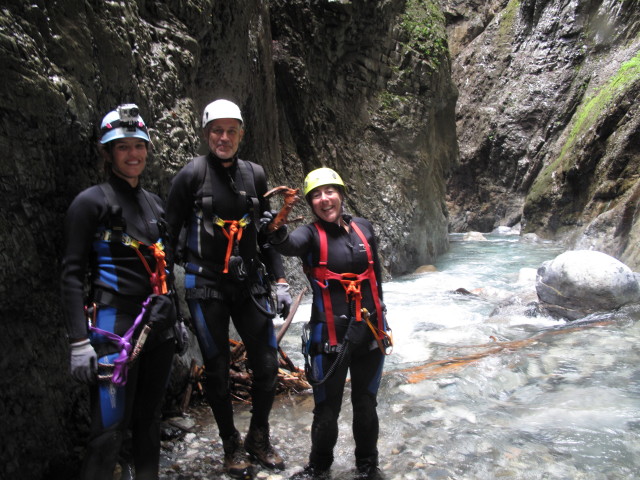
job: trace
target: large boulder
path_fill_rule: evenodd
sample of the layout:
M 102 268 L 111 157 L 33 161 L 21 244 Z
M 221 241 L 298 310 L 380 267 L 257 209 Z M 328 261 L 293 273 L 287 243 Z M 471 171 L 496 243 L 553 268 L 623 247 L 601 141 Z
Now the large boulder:
M 551 315 L 574 320 L 596 312 L 611 311 L 629 303 L 640 302 L 640 286 L 637 275 L 624 264 L 609 255 L 600 252 L 587 250 L 575 250 L 563 253 L 552 260 L 546 262 L 538 269 L 536 279 L 536 291 L 542 307 Z

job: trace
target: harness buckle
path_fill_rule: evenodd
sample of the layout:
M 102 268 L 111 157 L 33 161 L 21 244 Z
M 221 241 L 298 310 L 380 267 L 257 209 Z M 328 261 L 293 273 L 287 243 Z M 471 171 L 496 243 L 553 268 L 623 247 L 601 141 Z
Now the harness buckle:
M 326 354 L 338 352 L 341 345 L 340 344 L 336 345 L 330 345 L 329 342 L 324 342 L 321 346 L 321 351 Z

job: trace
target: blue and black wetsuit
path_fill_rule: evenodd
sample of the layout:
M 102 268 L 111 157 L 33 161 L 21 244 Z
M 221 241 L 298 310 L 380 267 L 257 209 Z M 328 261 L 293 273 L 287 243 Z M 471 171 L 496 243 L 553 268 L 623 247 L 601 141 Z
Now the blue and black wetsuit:
M 278 365 L 277 348 L 272 318 L 275 313 L 268 300 L 269 282 L 285 276 L 281 256 L 272 249 L 262 247 L 268 242 L 257 233 L 256 220 L 262 212 L 270 209 L 269 202 L 263 196 L 267 191 L 267 183 L 262 166 L 235 158 L 229 168 L 222 166 L 221 161 L 210 153 L 205 157 L 196 158 L 184 167 L 173 180 L 167 203 L 167 218 L 171 237 L 177 239 L 183 227 L 186 229 L 186 242 L 182 249 L 182 261 L 185 267 L 185 284 L 187 301 L 206 368 L 205 392 L 223 439 L 229 438 L 236 432 L 229 386 L 229 323 L 231 319 L 245 346 L 250 367 L 253 371 L 251 427 L 267 427 L 275 392 Z M 240 222 L 239 231 L 230 247 L 230 222 Z M 238 274 L 238 263 L 243 264 L 244 277 Z
M 159 197 L 134 187 L 113 174 L 109 182 L 118 204 L 111 206 L 100 184 L 80 192 L 69 207 L 65 222 L 66 249 L 62 262 L 61 295 L 70 339 L 80 339 L 89 337 L 101 363 L 112 363 L 120 350 L 114 343 L 102 335 L 89 331 L 84 306 L 96 303 L 95 326 L 121 336 L 131 327 L 141 310 L 142 304 L 152 292 L 149 274 L 135 250 L 121 242 L 108 240 L 113 221 L 125 223 L 125 233 L 146 245 L 139 248 L 150 268 L 155 269 L 156 260 L 148 246 L 158 241 L 163 235 L 160 228 L 164 212 Z M 168 323 L 154 326 L 141 354 L 128 371 L 126 386 L 117 387 L 108 381 L 102 381 L 91 387 L 91 436 L 87 449 L 82 474 L 83 479 L 110 479 L 119 455 L 121 443 L 127 429 L 132 429 L 132 450 L 137 479 L 156 479 L 158 475 L 160 441 L 159 430 L 163 397 L 169 377 L 175 346 L 173 327 L 169 319 Z
M 373 334 L 368 330 L 366 340 L 355 348 L 327 379 L 313 387 L 315 404 L 311 435 L 312 445 L 309 461 L 315 467 L 321 470 L 328 470 L 334 459 L 333 450 L 338 438 L 338 421 L 347 374 L 350 371 L 351 382 L 356 465 L 360 467 L 376 466 L 378 462 L 377 444 L 379 428 L 377 413 L 377 395 L 384 362 L 384 355 L 377 346 Z M 367 251 L 352 225 L 356 223 L 369 244 L 376 281 L 373 286 L 382 302 L 381 273 L 373 227 L 368 220 L 343 215 L 344 222 L 352 227 L 348 231 L 336 224 L 318 220 L 326 233 L 327 241 L 327 268 L 333 272 L 359 274 L 366 272 L 369 265 Z M 329 330 L 331 326 L 327 324 L 325 297 L 316 279 L 309 277 L 313 298 L 311 317 L 309 324 L 311 334 L 308 348 L 314 373 L 323 378 L 339 356 L 335 349 L 331 350 Z M 283 242 L 273 245 L 281 254 L 300 257 L 307 272 L 319 266 L 320 254 L 320 241 L 318 229 L 311 224 L 299 227 L 290 233 Z M 345 290 L 340 282 L 329 280 L 328 285 L 337 344 L 343 343 L 350 319 L 354 315 L 352 302 L 348 302 Z M 362 300 L 361 306 L 371 312 L 376 312 L 375 301 L 369 281 L 363 281 L 361 286 Z

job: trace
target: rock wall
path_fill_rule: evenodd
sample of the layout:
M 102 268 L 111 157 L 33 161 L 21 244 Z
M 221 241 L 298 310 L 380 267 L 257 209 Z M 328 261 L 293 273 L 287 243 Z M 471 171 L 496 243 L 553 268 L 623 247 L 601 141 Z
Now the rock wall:
M 456 156 L 454 109 L 457 92 L 451 81 L 442 14 L 432 3 L 419 1 L 286 1 L 142 0 L 130 1 L 76 0 L 44 1 L 5 0 L 0 8 L 0 144 L 3 148 L 0 223 L 0 272 L 1 316 L 4 327 L 0 402 L 2 441 L 0 478 L 73 478 L 87 433 L 87 400 L 84 388 L 73 383 L 68 374 L 68 349 L 58 296 L 63 217 L 74 195 L 102 178 L 96 147 L 99 119 L 118 103 L 136 102 L 151 130 L 154 150 L 143 184 L 165 196 L 173 173 L 200 150 L 200 113 L 207 102 L 223 96 L 240 103 L 248 127 L 241 156 L 264 164 L 273 184 L 299 185 L 307 170 L 324 164 L 337 168 L 349 184 L 349 210 L 373 219 L 379 229 L 382 255 L 388 274 L 401 273 L 431 261 L 448 247 L 444 178 Z
M 302 173 L 321 166 L 330 166 L 340 173 L 349 187 L 348 206 L 351 212 L 374 219 L 380 234 L 383 264 L 391 274 L 407 272 L 422 264 L 431 262 L 437 254 L 448 249 L 446 234 L 447 226 L 443 179 L 457 155 L 453 117 L 457 92 L 451 83 L 441 12 L 428 2 L 392 0 L 387 1 L 319 2 L 277 0 L 272 2 L 273 38 L 283 163 L 296 172 L 295 183 L 301 185 Z M 432 31 L 425 31 L 422 25 L 431 25 Z
M 460 165 L 448 182 L 448 203 L 453 231 L 477 230 L 487 232 L 500 225 L 522 225 L 522 232 L 565 241 L 571 247 L 601 250 L 621 260 L 636 270 L 640 268 L 640 181 L 640 113 L 637 100 L 640 95 L 640 2 L 636 0 L 599 0 L 588 2 L 573 0 L 542 0 L 475 2 L 446 1 L 442 2 L 447 16 L 453 62 L 453 77 L 460 91 L 457 113 L 457 126 L 460 149 Z

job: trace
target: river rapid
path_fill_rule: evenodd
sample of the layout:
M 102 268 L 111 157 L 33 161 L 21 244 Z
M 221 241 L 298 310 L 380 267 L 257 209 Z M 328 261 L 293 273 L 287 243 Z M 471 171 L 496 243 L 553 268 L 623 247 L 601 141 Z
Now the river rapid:
M 564 251 L 557 245 L 505 232 L 485 235 L 486 240 L 468 241 L 461 235 L 451 235 L 451 250 L 437 259 L 435 272 L 407 275 L 382 285 L 394 339 L 394 352 L 387 358 L 378 398 L 380 467 L 386 479 L 567 479 L 604 480 L 640 478 L 640 325 L 640 306 L 633 306 L 568 323 L 535 313 L 535 269 Z M 226 478 L 222 471 L 222 447 L 209 408 L 197 405 L 188 412 L 196 427 L 179 441 L 164 444 L 161 479 Z M 287 469 L 282 472 L 259 471 L 256 477 L 274 480 L 287 478 L 304 466 L 309 452 L 313 402 L 310 393 L 277 397 L 271 417 L 272 441 L 286 459 Z M 354 467 L 350 391 L 347 385 L 340 421 L 340 431 L 331 478 L 353 479 Z M 309 317 L 310 299 L 305 299 L 281 344 L 296 365 L 303 366 L 300 344 L 300 330 Z M 245 434 L 251 413 L 246 405 L 236 406 L 237 427 Z

